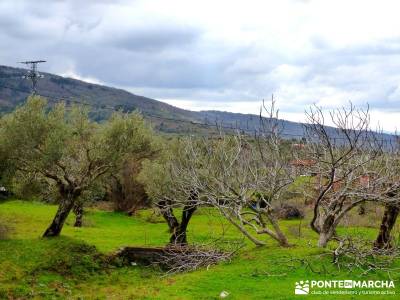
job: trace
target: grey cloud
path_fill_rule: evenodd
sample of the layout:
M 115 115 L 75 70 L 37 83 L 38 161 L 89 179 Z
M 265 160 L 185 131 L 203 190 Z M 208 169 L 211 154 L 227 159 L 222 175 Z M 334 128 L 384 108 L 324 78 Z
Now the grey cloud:
M 1 56 L 1 63 L 11 65 L 20 59 L 45 58 L 49 64 L 41 66 L 44 71 L 64 73 L 70 68 L 83 77 L 93 77 L 111 85 L 139 88 L 144 91 L 146 96 L 163 95 L 153 92 L 157 89 L 161 91 L 170 90 L 178 91 L 173 98 L 198 97 L 203 99 L 208 95 L 213 95 L 215 101 L 231 100 L 236 91 L 235 100 L 252 99 L 259 101 L 261 95 L 267 90 L 268 95 L 273 88 L 271 84 L 265 81 L 265 76 L 276 64 L 271 56 L 267 62 L 257 61 L 252 57 L 256 56 L 262 59 L 259 48 L 249 46 L 241 46 L 232 49 L 221 41 L 216 43 L 206 42 L 202 39 L 203 32 L 200 28 L 191 25 L 175 23 L 170 20 L 155 20 L 150 23 L 146 22 L 134 26 L 119 28 L 118 24 L 111 24 L 104 21 L 102 17 L 104 10 L 111 9 L 107 1 L 100 5 L 81 5 L 75 10 L 76 2 L 57 1 L 46 7 L 47 1 L 39 1 L 37 4 L 44 15 L 39 21 L 47 26 L 47 30 L 32 25 L 38 21 L 37 9 L 32 10 L 32 5 L 28 4 L 22 9 L 25 13 L 24 17 L 4 25 L 3 30 L 9 36 L 2 41 L 15 49 Z
M 140 51 L 162 51 L 166 48 L 175 47 L 185 47 L 189 46 L 201 37 L 201 30 L 192 27 L 175 25 L 161 25 L 151 25 L 144 28 L 133 28 L 132 30 L 122 34 L 118 33 L 110 37 L 106 37 L 104 42 L 113 45 L 114 47 L 126 49 L 126 50 L 135 52 Z
M 28 40 L 39 39 L 47 36 L 47 32 L 36 30 L 34 24 L 34 20 L 21 19 L 14 16 L 7 14 L 0 14 L 0 33 L 4 38 L 6 37 L 10 39 L 23 40 Z
M 303 104 L 306 106 L 316 101 L 319 95 L 317 91 L 321 87 L 336 89 L 337 91 L 348 95 L 348 99 L 360 105 L 368 103 L 375 108 L 383 110 L 390 110 L 397 109 L 400 105 L 400 94 L 394 92 L 400 84 L 400 39 L 396 38 L 371 42 L 366 44 L 343 48 L 335 48 L 322 39 L 313 38 L 311 42 L 315 50 L 308 55 L 299 57 L 289 62 L 295 66 L 302 67 L 306 66 L 309 70 L 296 82 L 283 84 L 296 84 L 302 87 L 304 92 L 308 89 L 314 89 L 315 96 L 304 100 Z M 298 97 L 297 104 L 301 104 L 300 97 Z M 299 89 L 299 93 L 303 92 Z
M 125 87 L 149 97 L 177 99 L 197 99 L 202 101 L 227 103 L 235 101 L 248 101 L 258 107 L 261 99 L 275 93 L 278 99 L 286 92 L 291 98 L 285 99 L 287 111 L 303 111 L 303 107 L 318 100 L 320 88 L 332 88 L 352 97 L 362 97 L 356 99 L 359 103 L 368 102 L 376 107 L 384 109 L 399 107 L 400 65 L 400 38 L 378 41 L 363 45 L 339 49 L 334 47 L 321 37 L 315 36 L 310 40 L 311 50 L 304 54 L 290 53 L 286 55 L 274 49 L 274 45 L 245 44 L 232 46 L 221 41 L 211 41 L 204 38 L 204 28 L 164 19 L 140 20 L 134 25 L 125 25 L 123 20 L 115 24 L 106 18 L 106 12 L 124 3 L 124 1 L 63 1 L 27 1 L 17 9 L 10 0 L 7 5 L 0 6 L 1 64 L 14 65 L 21 59 L 42 58 L 49 62 L 40 67 L 44 70 L 63 74 L 71 69 L 80 76 L 96 78 L 109 85 Z M 307 70 L 298 76 L 276 77 L 276 71 L 282 64 Z

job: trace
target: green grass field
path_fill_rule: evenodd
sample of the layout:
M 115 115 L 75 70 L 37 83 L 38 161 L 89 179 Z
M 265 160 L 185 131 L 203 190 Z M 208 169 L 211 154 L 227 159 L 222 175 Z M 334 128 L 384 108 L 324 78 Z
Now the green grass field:
M 103 267 L 97 259 L 98 255 L 111 253 L 124 246 L 162 246 L 168 242 L 169 235 L 166 225 L 159 216 L 152 216 L 152 211 L 143 211 L 137 216 L 131 217 L 118 213 L 90 209 L 85 216 L 86 227 L 78 228 L 71 227 L 73 220 L 71 216 L 63 230 L 61 238 L 41 239 L 42 234 L 54 215 L 57 206 L 14 200 L 0 203 L 0 221 L 9 223 L 14 228 L 7 239 L 0 240 L 0 299 L 219 299 L 222 291 L 230 292 L 226 299 L 361 299 L 384 299 L 397 297 L 357 295 L 349 296 L 294 295 L 295 282 L 301 280 L 347 279 L 358 280 L 389 280 L 387 273 L 373 273 L 360 277 L 360 271 L 337 270 L 331 265 L 329 256 L 317 259 L 311 258 L 324 251 L 315 247 L 317 236 L 308 228 L 306 220 L 283 221 L 282 226 L 294 246 L 287 249 L 280 248 L 271 239 L 264 237 L 268 241 L 268 246 L 256 248 L 246 241 L 246 245 L 232 261 L 189 273 L 165 276 L 157 270 L 149 267 Z M 211 209 L 203 209 L 196 212 L 189 226 L 189 241 L 195 243 L 205 243 L 221 237 L 227 241 L 235 241 L 242 238 L 234 228 L 219 219 Z M 374 239 L 377 230 L 372 228 L 341 227 L 339 232 Z M 308 258 L 312 263 L 313 272 L 306 264 L 294 263 L 291 258 Z M 400 294 L 400 274 L 394 276 L 397 294 Z M 95 246 L 100 254 L 93 250 L 91 246 Z

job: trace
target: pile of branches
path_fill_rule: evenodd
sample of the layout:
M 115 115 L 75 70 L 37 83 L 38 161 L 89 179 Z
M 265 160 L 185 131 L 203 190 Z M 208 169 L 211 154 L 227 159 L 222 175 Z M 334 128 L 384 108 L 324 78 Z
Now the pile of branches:
M 110 260 L 115 262 L 134 266 L 139 265 L 156 267 L 162 270 L 166 275 L 197 270 L 201 268 L 208 268 L 212 265 L 231 260 L 232 258 L 244 245 L 243 241 L 234 241 L 214 240 L 212 243 L 199 245 L 185 245 L 171 244 L 165 247 L 126 247 L 122 248 L 110 256 Z
M 160 266 L 164 270 L 166 270 L 166 275 L 197 270 L 201 268 L 208 268 L 212 265 L 225 261 L 230 261 L 237 250 L 231 251 L 223 251 L 218 249 L 208 248 L 201 246 L 195 246 L 170 246 L 165 248 L 162 254 L 159 255 L 158 260 L 153 264 Z
M 363 276 L 371 272 L 379 271 L 383 271 L 389 274 L 394 272 L 398 272 L 400 268 L 395 266 L 395 261 L 400 258 L 400 249 L 397 245 L 390 248 L 382 249 L 371 247 L 371 242 L 363 239 L 354 239 L 350 237 L 348 237 L 338 240 L 338 246 L 333 252 L 333 263 L 340 269 L 344 269 L 351 271 L 360 270 Z
M 165 275 L 169 275 L 184 272 L 188 272 L 197 270 L 201 268 L 208 268 L 213 265 L 223 262 L 229 262 L 245 244 L 243 239 L 235 240 L 228 240 L 221 238 L 219 238 L 205 244 L 196 244 L 179 246 L 177 245 L 170 245 L 164 248 L 163 254 L 159 255 L 158 265 L 166 272 Z

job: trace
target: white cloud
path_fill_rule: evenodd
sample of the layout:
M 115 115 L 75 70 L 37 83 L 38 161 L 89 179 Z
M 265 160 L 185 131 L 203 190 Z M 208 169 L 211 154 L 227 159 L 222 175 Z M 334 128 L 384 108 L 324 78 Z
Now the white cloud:
M 76 73 L 76 71 L 72 70 L 68 70 L 64 73 L 59 74 L 64 77 L 67 77 L 75 79 L 84 81 L 89 83 L 96 84 L 104 84 L 104 83 L 93 77 L 82 76 Z

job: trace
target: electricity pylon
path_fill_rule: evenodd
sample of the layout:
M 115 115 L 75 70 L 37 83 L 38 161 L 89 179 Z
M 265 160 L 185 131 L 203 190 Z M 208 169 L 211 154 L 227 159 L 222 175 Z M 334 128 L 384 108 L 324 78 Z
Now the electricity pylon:
M 38 60 L 36 61 L 28 61 L 20 62 L 20 63 L 28 65 L 30 65 L 30 69 L 27 74 L 23 76 L 25 78 L 30 80 L 31 82 L 32 88 L 31 86 L 32 94 L 36 94 L 37 92 L 36 88 L 38 80 L 41 78 L 45 77 L 37 71 L 37 66 L 39 63 L 43 63 L 47 61 L 42 60 Z

